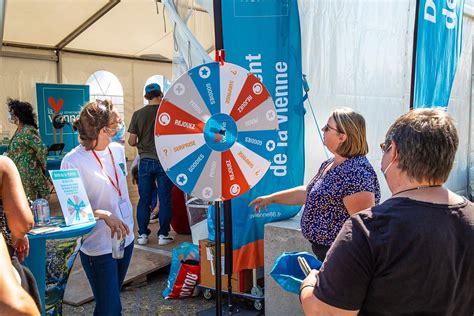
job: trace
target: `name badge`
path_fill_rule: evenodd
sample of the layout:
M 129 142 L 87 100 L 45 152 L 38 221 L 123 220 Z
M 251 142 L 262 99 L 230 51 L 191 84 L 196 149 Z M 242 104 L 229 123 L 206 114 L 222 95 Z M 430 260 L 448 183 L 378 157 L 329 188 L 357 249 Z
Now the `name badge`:
M 125 199 L 121 199 L 119 203 L 119 209 L 122 216 L 123 221 L 127 222 L 130 218 L 132 213 L 132 211 L 128 202 L 129 201 Z

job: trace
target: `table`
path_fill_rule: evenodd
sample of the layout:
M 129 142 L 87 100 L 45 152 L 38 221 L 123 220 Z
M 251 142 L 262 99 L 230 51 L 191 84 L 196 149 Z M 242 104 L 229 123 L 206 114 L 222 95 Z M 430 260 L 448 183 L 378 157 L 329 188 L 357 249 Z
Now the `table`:
M 59 170 L 61 165 L 62 160 L 64 156 L 65 155 L 52 155 L 47 157 L 47 162 L 46 169 L 49 170 Z
M 52 218 L 52 226 L 56 226 L 62 229 L 59 231 L 34 235 L 29 233 L 28 235 L 30 246 L 29 256 L 25 260 L 23 264 L 29 268 L 33 274 L 37 282 L 39 292 L 42 305 L 42 315 L 45 315 L 46 299 L 45 300 L 46 286 L 46 240 L 63 239 L 77 237 L 84 235 L 91 231 L 96 224 L 95 222 L 88 223 L 71 226 L 65 226 L 64 221 L 59 218 Z M 65 283 L 64 288 L 61 294 L 64 295 Z M 62 296 L 60 298 L 62 302 Z

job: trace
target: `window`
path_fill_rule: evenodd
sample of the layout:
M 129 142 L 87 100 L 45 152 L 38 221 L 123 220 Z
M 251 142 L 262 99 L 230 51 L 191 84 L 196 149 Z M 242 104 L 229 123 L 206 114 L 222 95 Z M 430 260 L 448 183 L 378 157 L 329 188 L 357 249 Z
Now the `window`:
M 110 99 L 120 114 L 123 120 L 124 116 L 124 104 L 123 91 L 122 86 L 119 80 L 115 75 L 110 72 L 102 70 L 99 70 L 92 74 L 87 80 L 86 84 L 90 86 L 90 101 L 94 101 L 97 99 Z
M 148 78 L 143 88 L 143 96 L 145 93 L 145 86 L 151 83 L 156 83 L 160 85 L 164 94 L 166 93 L 171 84 L 171 82 L 163 76 L 161 75 L 155 75 L 149 78 Z M 147 104 L 147 100 L 145 98 L 144 100 L 144 104 Z

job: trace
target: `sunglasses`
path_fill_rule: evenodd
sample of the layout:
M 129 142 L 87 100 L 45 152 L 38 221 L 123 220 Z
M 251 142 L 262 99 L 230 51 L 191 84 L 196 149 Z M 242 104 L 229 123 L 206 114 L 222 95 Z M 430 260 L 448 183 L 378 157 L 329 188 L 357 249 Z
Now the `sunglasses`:
M 337 131 L 335 132 L 340 133 L 338 129 L 330 126 L 327 123 L 326 125 L 322 127 L 322 131 L 327 132 L 331 129 L 332 130 Z
M 385 142 L 382 143 L 380 143 L 380 147 L 383 153 L 387 153 L 391 148 L 392 147 L 392 143 L 391 143 L 388 145 L 387 146 Z

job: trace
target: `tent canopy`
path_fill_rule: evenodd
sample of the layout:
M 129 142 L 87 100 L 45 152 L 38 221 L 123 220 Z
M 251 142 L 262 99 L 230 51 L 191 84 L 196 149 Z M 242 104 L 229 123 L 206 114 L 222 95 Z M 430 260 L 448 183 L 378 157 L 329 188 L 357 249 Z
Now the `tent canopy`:
M 37 48 L 60 51 L 87 53 L 109 56 L 118 56 L 161 61 L 168 61 L 172 59 L 174 49 L 173 32 L 173 22 L 166 16 L 164 6 L 159 0 L 9 0 L 0 0 L 0 5 L 4 7 L 3 45 L 7 47 Z M 208 53 L 214 49 L 214 36 L 211 16 L 192 1 L 178 1 L 177 8 L 180 12 L 192 11 L 187 21 L 187 26 Z M 0 24 L 0 41 L 2 35 Z

